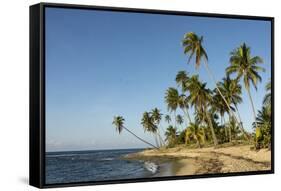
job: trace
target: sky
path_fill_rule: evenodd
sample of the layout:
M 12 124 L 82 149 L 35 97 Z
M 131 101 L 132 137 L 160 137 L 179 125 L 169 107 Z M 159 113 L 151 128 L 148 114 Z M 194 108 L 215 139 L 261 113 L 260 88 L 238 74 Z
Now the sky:
M 225 75 L 225 69 L 229 64 L 230 52 L 244 42 L 250 46 L 252 55 L 262 57 L 264 61 L 262 65 L 266 70 L 261 76 L 263 80 L 258 85 L 258 90 L 251 89 L 256 111 L 261 108 L 262 102 L 265 92 L 265 85 L 271 75 L 270 71 L 271 59 L 271 27 L 269 21 L 230 19 L 184 16 L 132 13 L 58 8 L 46 8 L 45 22 L 46 26 L 46 135 L 46 151 L 55 151 L 137 148 L 143 148 L 147 146 L 125 131 L 119 135 L 112 124 L 113 116 L 120 115 L 125 118 L 125 126 L 141 137 L 153 143 L 154 139 L 151 134 L 145 133 L 140 123 L 143 112 L 148 111 L 156 107 L 160 109 L 163 114 L 170 114 L 164 101 L 165 91 L 170 87 L 177 87 L 175 77 L 178 71 L 184 70 L 190 74 L 199 74 L 201 80 L 208 83 L 208 88 L 213 89 L 214 85 L 203 65 L 196 71 L 193 60 L 187 65 L 187 57 L 183 52 L 181 41 L 185 33 L 192 31 L 205 37 L 203 43 L 209 58 L 209 67 L 215 75 L 216 80 L 222 79 Z M 243 85 L 243 103 L 238 106 L 245 129 L 252 132 L 253 117 L 249 99 Z M 163 121 L 160 125 L 164 128 L 168 125 Z

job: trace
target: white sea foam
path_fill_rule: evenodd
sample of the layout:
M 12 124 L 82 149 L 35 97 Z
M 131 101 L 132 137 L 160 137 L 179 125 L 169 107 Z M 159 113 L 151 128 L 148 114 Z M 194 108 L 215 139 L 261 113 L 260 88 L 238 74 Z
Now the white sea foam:
M 107 157 L 109 158 L 104 158 L 98 160 L 102 161 L 111 161 L 115 159 L 113 158 Z
M 77 154 L 54 154 L 48 155 L 47 153 L 47 157 L 51 158 L 54 157 L 71 157 L 79 155 Z
M 152 162 L 148 162 L 148 161 L 144 163 L 144 165 L 145 169 L 146 169 L 154 174 L 158 171 L 159 167 L 159 166 Z

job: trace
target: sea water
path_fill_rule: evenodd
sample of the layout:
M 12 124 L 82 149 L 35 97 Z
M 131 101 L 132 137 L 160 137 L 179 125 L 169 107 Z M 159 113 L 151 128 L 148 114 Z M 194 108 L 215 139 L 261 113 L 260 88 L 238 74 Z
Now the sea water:
M 156 164 L 149 164 L 148 166 L 146 161 L 134 160 L 126 160 L 121 157 L 128 154 L 137 152 L 143 149 L 124 149 L 122 150 L 106 150 L 84 151 L 51 152 L 46 152 L 46 184 L 67 183 L 82 182 L 97 181 L 114 180 L 127 179 L 144 178 L 153 176 L 156 172 L 157 166 L 153 166 Z

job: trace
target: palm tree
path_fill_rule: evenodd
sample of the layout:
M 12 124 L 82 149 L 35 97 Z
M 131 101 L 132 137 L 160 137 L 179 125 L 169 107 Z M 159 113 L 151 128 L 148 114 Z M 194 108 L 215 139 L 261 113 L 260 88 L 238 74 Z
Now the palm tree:
M 240 126 L 238 125 L 237 124 L 233 117 L 231 117 L 230 116 L 229 121 L 227 125 L 231 132 L 231 136 L 235 139 L 237 139 L 239 134 L 242 132 Z
M 215 113 L 216 112 L 220 114 L 221 121 L 221 125 L 224 129 L 225 133 L 225 137 L 229 136 L 228 135 L 227 129 L 225 123 L 225 119 L 224 117 L 226 112 L 227 114 L 228 109 L 224 102 L 222 98 L 218 93 L 218 92 L 214 90 L 213 92 L 214 92 L 213 98 L 212 101 L 212 109 Z
M 176 111 L 179 105 L 180 96 L 179 95 L 178 90 L 172 87 L 171 87 L 166 91 L 165 100 L 166 104 L 167 102 L 168 111 L 174 112 L 175 128 L 176 126 Z
M 186 72 L 184 71 L 179 71 L 176 76 L 176 79 L 175 80 L 177 83 L 181 88 L 183 93 L 187 91 L 188 87 L 188 83 L 189 77 L 188 77 Z
M 151 116 L 153 120 L 157 127 L 158 125 L 159 127 L 162 117 L 163 113 L 162 115 L 160 111 L 158 108 L 154 108 L 153 110 L 152 108 L 151 115 Z M 158 129 L 157 128 L 157 133 L 162 147 L 162 144 L 164 144 L 164 142 L 162 138 Z M 163 128 L 161 126 L 162 131 L 164 132 Z
M 231 101 L 233 104 L 238 115 L 239 120 L 241 125 L 239 126 L 243 129 L 241 129 L 244 135 L 247 135 L 243 126 L 243 125 L 239 110 L 238 109 L 238 104 L 242 103 L 242 98 L 241 96 L 242 92 L 242 88 L 237 79 L 227 79 L 227 81 L 230 80 L 229 94 L 231 95 Z M 249 138 L 247 136 L 245 137 Z
M 258 114 L 256 118 L 258 126 L 263 128 L 267 130 L 268 134 L 270 132 L 271 126 L 271 110 L 267 109 L 266 107 L 262 107 L 262 110 L 258 112 Z
M 264 98 L 263 103 L 265 105 L 270 105 L 271 107 L 271 79 L 269 79 L 269 81 L 266 85 L 266 90 L 267 92 Z
M 203 114 L 203 119 L 205 116 L 207 120 L 210 128 L 211 130 L 213 140 L 215 147 L 218 143 L 217 138 L 215 133 L 212 121 L 210 115 L 208 111 L 208 107 L 211 102 L 212 97 L 211 96 L 211 90 L 206 88 L 206 83 L 201 83 L 198 78 L 198 75 L 195 75 L 191 77 L 190 89 L 190 93 L 189 98 L 191 104 L 194 105 L 195 108 L 198 112 Z
M 141 138 L 125 127 L 124 124 L 125 119 L 121 116 L 115 116 L 113 121 L 112 124 L 116 126 L 116 129 L 119 134 L 121 133 L 124 128 L 127 132 L 128 132 L 134 136 L 138 139 L 147 144 L 157 149 L 158 149 L 157 147 Z
M 196 107 L 194 112 L 195 118 L 195 123 L 201 124 L 202 123 L 207 122 L 204 120 L 206 120 L 205 116 L 204 111 L 200 110 L 199 111 Z
M 171 121 L 171 117 L 169 115 L 165 115 L 165 120 L 169 125 Z
M 240 114 L 238 110 L 238 103 L 241 103 L 242 101 L 241 93 L 242 93 L 241 89 L 242 89 L 241 85 L 239 84 L 237 79 L 230 79 L 230 77 L 228 76 L 224 78 L 223 78 L 222 82 L 220 82 L 219 81 L 218 86 L 220 90 L 224 96 L 232 111 L 233 110 L 235 109 L 232 106 L 233 104 L 237 112 L 240 123 L 238 124 L 245 137 L 245 138 L 249 139 L 245 130 L 244 130 Z M 229 116 L 233 117 L 232 113 L 231 112 L 227 110 Z M 230 140 L 231 142 L 231 131 L 229 128 Z M 217 91 L 216 93 L 218 94 Z
M 176 121 L 180 126 L 183 122 L 183 117 L 181 115 L 177 115 L 176 117 Z
M 175 127 L 174 129 L 174 127 L 170 125 L 166 130 L 165 134 L 166 138 L 165 140 L 168 141 L 169 145 L 171 145 L 175 144 L 177 136 L 177 131 Z
M 189 64 L 191 60 L 194 56 L 195 58 L 195 65 L 196 69 L 199 68 L 202 59 L 204 59 L 204 64 L 209 76 L 210 76 L 214 83 L 218 92 L 223 99 L 229 110 L 232 114 L 237 122 L 238 123 L 239 123 L 234 113 L 231 109 L 229 105 L 223 95 L 219 89 L 217 85 L 217 83 L 213 74 L 209 68 L 208 63 L 208 57 L 206 52 L 202 44 L 203 44 L 203 36 L 199 37 L 198 35 L 193 32 L 188 32 L 190 33 L 186 33 L 182 42 L 182 44 L 184 47 L 184 53 L 188 55 L 189 56 L 188 61 Z
M 141 123 L 143 126 L 144 130 L 150 132 L 155 133 L 157 131 L 157 127 L 153 122 L 152 118 L 148 112 L 144 112 L 143 115 L 141 122 Z
M 162 118 L 163 113 L 162 115 L 160 111 L 158 108 L 155 108 L 151 110 L 151 115 L 152 119 L 157 123 L 155 124 L 159 124 Z
M 244 84 L 244 86 L 248 94 L 251 103 L 253 115 L 255 121 L 255 125 L 257 129 L 256 114 L 255 109 L 250 90 L 250 85 L 252 84 L 256 90 L 257 88 L 257 83 L 262 80 L 261 76 L 259 74 L 260 71 L 265 71 L 265 69 L 257 65 L 262 63 L 264 61 L 258 56 L 251 57 L 250 47 L 248 47 L 244 42 L 242 45 L 233 51 L 231 53 L 230 61 L 231 65 L 230 66 L 226 68 L 226 72 L 228 76 L 229 75 L 233 73 L 237 73 L 237 78 L 239 81 L 242 77 L 243 78 Z
M 271 139 L 271 122 L 272 124 L 271 117 L 271 108 L 268 107 L 270 106 L 264 106 L 263 105 L 262 110 L 259 111 L 257 116 L 256 119 L 258 127 L 257 129 L 256 127 L 256 148 L 260 148 L 261 144 L 264 147 L 269 147 L 270 149 Z
M 125 119 L 121 116 L 115 116 L 113 121 L 112 124 L 114 124 L 116 127 L 116 131 L 120 134 L 124 128 L 124 123 Z
M 183 94 L 182 93 L 179 97 L 179 101 L 178 99 L 179 103 L 178 104 L 180 108 L 181 108 L 184 113 L 186 117 L 190 124 L 192 121 L 191 122 L 191 118 L 189 114 L 188 108 L 189 108 L 188 98 Z
M 204 129 L 199 127 L 200 126 L 196 123 L 191 123 L 187 129 L 186 130 L 185 141 L 186 145 L 190 140 L 192 137 L 195 140 L 199 148 L 201 148 L 201 143 L 204 143 L 205 139 Z
M 201 63 L 201 59 L 204 58 L 207 62 L 208 58 L 207 54 L 206 52 L 202 45 L 203 41 L 203 36 L 199 37 L 198 35 L 193 32 L 188 32 L 190 33 L 186 33 L 182 42 L 182 43 L 184 47 L 184 53 L 188 55 L 189 55 L 188 63 L 190 63 L 191 60 L 193 56 L 195 56 L 195 60 L 196 68 L 198 68 L 199 67 Z
M 189 104 L 184 93 L 188 91 L 188 89 L 189 77 L 188 77 L 186 72 L 184 71 L 179 71 L 177 75 L 175 80 L 180 88 L 181 86 L 182 94 L 180 95 L 179 102 L 179 106 L 183 111 L 185 115 L 189 121 L 190 124 L 191 122 L 191 120 L 188 109 L 189 108 Z
M 144 131 L 150 132 L 153 136 L 154 135 L 155 140 L 157 147 L 159 146 L 156 134 L 157 134 L 157 125 L 155 125 L 153 119 L 148 112 L 144 112 L 143 115 L 142 120 L 141 118 L 141 123 L 144 129 Z

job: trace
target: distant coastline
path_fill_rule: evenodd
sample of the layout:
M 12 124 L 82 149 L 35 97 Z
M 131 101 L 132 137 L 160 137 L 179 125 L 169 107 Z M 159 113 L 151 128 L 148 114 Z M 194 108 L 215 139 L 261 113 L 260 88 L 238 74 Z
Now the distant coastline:
M 109 151 L 124 150 L 144 150 L 147 148 L 117 148 L 115 149 L 90 149 L 78 150 L 80 149 L 72 150 L 54 150 L 46 151 L 46 154 L 61 153 L 76 152 L 81 152 L 79 153 L 86 152 L 90 152 L 94 151 L 92 152 L 101 151 Z

